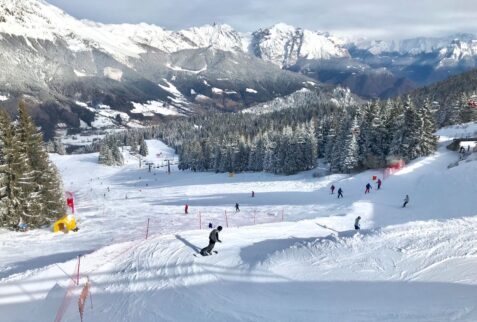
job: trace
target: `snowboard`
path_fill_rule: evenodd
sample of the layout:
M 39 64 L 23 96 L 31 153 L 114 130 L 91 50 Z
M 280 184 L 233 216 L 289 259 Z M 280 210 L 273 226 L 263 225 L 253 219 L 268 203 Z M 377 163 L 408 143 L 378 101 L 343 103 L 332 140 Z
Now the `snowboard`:
M 192 254 L 196 257 L 199 257 L 199 255 L 203 257 L 212 256 L 210 255 L 203 255 L 199 252 L 197 253 Z M 218 252 L 214 250 L 213 252 L 212 250 L 212 255 L 214 254 L 218 254 Z

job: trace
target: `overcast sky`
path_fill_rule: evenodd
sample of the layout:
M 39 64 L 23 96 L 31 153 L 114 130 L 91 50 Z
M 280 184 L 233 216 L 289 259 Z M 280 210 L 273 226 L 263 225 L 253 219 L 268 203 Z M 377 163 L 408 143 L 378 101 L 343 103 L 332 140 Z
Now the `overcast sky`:
M 52 4 L 56 5 L 77 18 L 83 18 L 106 23 L 134 23 L 145 22 L 155 24 L 165 28 L 174 30 L 216 22 L 229 24 L 239 31 L 253 31 L 262 27 L 267 27 L 278 22 L 284 22 L 292 25 L 314 30 L 327 31 L 340 35 L 365 36 L 371 38 L 403 38 L 420 36 L 443 35 L 458 32 L 466 32 L 477 33 L 477 0 L 96 0 L 95 0 L 46 0 Z

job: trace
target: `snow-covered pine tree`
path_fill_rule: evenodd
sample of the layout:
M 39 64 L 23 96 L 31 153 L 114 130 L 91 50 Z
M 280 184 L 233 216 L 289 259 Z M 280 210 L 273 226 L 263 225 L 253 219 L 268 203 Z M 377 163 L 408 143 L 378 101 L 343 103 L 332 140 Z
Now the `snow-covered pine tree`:
M 100 164 L 111 166 L 120 166 L 124 164 L 124 159 L 118 145 L 118 139 L 112 135 L 108 135 L 101 141 L 99 152 L 99 156 L 98 160 Z
M 203 168 L 202 161 L 203 161 L 202 154 L 202 149 L 199 142 L 198 141 L 194 141 L 189 147 L 188 145 L 187 153 L 188 151 L 187 159 L 189 163 L 189 168 L 194 171 L 203 171 L 204 166 Z
M 118 146 L 116 141 L 113 141 L 113 143 L 110 147 L 113 160 L 113 165 L 118 166 L 124 165 L 124 159 L 122 154 Z
M 247 171 L 248 169 L 248 162 L 250 151 L 249 147 L 244 137 L 241 137 L 238 144 L 238 148 L 236 152 L 235 159 L 235 171 L 238 172 Z
M 303 163 L 303 153 L 301 150 L 299 139 L 301 138 L 296 137 L 291 127 L 285 127 L 279 141 L 276 158 L 280 162 L 277 162 L 274 171 L 276 173 L 282 173 L 288 175 L 295 174 Z
M 326 143 L 323 155 L 325 161 L 331 164 L 333 152 L 333 148 L 337 139 L 336 136 L 335 128 L 330 128 L 326 137 Z
M 343 165 L 342 161 L 344 160 L 345 154 L 347 151 L 345 148 L 350 127 L 350 120 L 344 119 L 341 125 L 337 136 L 334 142 L 332 149 L 330 165 L 330 172 L 334 173 L 338 172 L 343 171 L 342 165 Z
M 325 127 L 325 123 L 323 118 L 322 118 L 318 121 L 316 121 L 316 117 L 315 119 L 312 119 L 311 125 L 312 123 L 314 130 L 315 128 L 315 138 L 317 146 L 317 157 L 322 158 L 324 157 L 325 151 L 325 147 L 327 132 L 329 129 Z
M 436 151 L 437 143 L 437 138 L 434 134 L 436 130 L 435 121 L 432 108 L 431 103 L 428 99 L 426 99 L 423 106 L 418 112 L 421 122 L 420 137 L 419 141 L 421 156 L 425 156 L 430 154 Z
M 263 167 L 264 171 L 269 172 L 273 172 L 274 168 L 275 151 L 277 147 L 276 143 L 269 137 L 268 133 L 265 133 L 264 137 L 263 138 L 264 150 Z
M 359 149 L 357 137 L 359 134 L 359 125 L 358 120 L 356 115 L 352 122 L 348 132 L 344 146 L 343 160 L 341 162 L 340 167 L 343 172 L 347 173 L 351 173 L 351 171 L 357 168 L 359 164 Z
M 263 170 L 264 148 L 262 139 L 259 136 L 254 139 L 254 141 L 251 146 L 249 155 L 248 166 L 248 170 L 253 171 L 263 171 Z
M 15 212 L 15 193 L 19 188 L 16 181 L 16 177 L 11 165 L 12 159 L 11 153 L 14 145 L 13 140 L 13 129 L 9 115 L 4 110 L 0 110 L 0 226 L 13 228 L 19 222 L 21 211 Z
M 100 164 L 108 165 L 112 165 L 113 164 L 113 160 L 112 153 L 108 145 L 104 142 L 102 142 L 101 146 L 100 144 L 99 156 L 98 160 Z
M 360 132 L 357 138 L 358 143 L 359 147 L 359 162 L 366 167 L 369 159 L 372 158 L 373 139 L 371 128 L 373 119 L 376 113 L 376 108 L 377 102 L 372 102 L 374 103 L 367 104 L 361 107 L 361 117 Z
M 64 145 L 61 140 L 62 139 L 56 138 L 53 140 L 54 148 L 54 153 L 56 153 L 60 155 L 64 155 L 66 154 L 66 150 Z
M 24 213 L 23 221 L 31 226 L 38 227 L 52 222 L 60 217 L 64 214 L 64 193 L 58 171 L 49 160 L 48 155 L 44 146 L 42 134 L 38 131 L 27 111 L 24 103 L 22 102 L 19 107 L 19 117 L 16 131 L 16 135 L 20 152 L 25 154 L 30 172 L 24 173 L 22 183 L 24 192 L 26 192 L 27 207 Z
M 375 102 L 366 107 L 360 129 L 360 134 L 358 142 L 360 146 L 360 163 L 367 168 L 376 168 L 385 166 L 385 155 L 386 157 L 388 147 L 386 143 L 387 130 L 385 124 L 385 118 L 382 114 L 382 109 L 380 103 Z
M 130 152 L 134 154 L 138 153 L 139 151 L 138 152 L 138 147 L 137 142 L 133 141 L 132 140 L 130 147 Z
M 404 119 L 405 123 L 403 140 L 401 148 L 401 154 L 407 161 L 412 160 L 418 157 L 423 155 L 421 150 L 420 141 L 420 132 L 422 128 L 422 121 L 415 106 L 413 102 L 408 98 L 406 103 L 405 110 Z
M 406 153 L 403 150 L 403 143 L 406 131 L 405 116 L 405 110 L 404 106 L 400 100 L 396 101 L 392 110 L 387 120 L 387 125 L 390 130 L 390 141 L 389 150 L 387 158 L 392 160 L 399 159 Z
M 445 114 L 441 117 L 442 121 L 442 124 L 446 126 L 449 125 L 453 125 L 461 123 L 461 110 L 462 98 L 464 97 L 460 96 L 462 97 L 454 97 L 453 99 L 449 99 L 451 103 L 440 113 Z
M 303 147 L 304 154 L 305 170 L 313 169 L 316 165 L 318 157 L 318 144 L 316 136 L 316 131 L 315 126 L 313 122 L 309 122 L 304 128 L 305 140 Z
M 144 139 L 142 139 L 140 143 L 139 149 L 139 153 L 140 155 L 145 157 L 147 156 L 149 152 L 148 153 L 148 148 L 146 143 Z
M 460 115 L 460 123 L 467 123 L 472 121 L 477 120 L 477 108 L 473 107 L 471 103 L 471 102 L 476 100 L 477 98 L 477 97 L 474 93 L 469 95 L 465 93 L 464 92 L 461 96 L 460 101 L 460 108 L 461 106 Z

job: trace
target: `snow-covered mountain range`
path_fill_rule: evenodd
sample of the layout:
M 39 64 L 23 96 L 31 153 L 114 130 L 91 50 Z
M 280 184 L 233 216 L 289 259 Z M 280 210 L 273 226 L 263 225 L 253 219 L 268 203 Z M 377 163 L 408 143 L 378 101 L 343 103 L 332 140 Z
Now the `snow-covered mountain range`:
M 226 25 L 213 24 L 176 31 L 166 30 L 158 26 L 146 24 L 108 25 L 77 19 L 42 0 L 0 0 L 0 63 L 4 69 L 0 76 L 0 99 L 5 107 L 13 109 L 20 97 L 28 98 L 29 105 L 38 105 L 43 108 L 36 109 L 36 118 L 51 126 L 61 122 L 73 127 L 91 125 L 96 116 L 95 109 L 102 106 L 137 119 L 153 121 L 165 115 L 185 115 L 211 109 L 234 111 L 290 94 L 303 88 L 326 89 L 312 80 L 345 86 L 355 93 L 364 97 L 389 97 L 470 69 L 477 66 L 477 37 L 467 34 L 438 38 L 420 38 L 390 42 L 363 40 L 347 40 L 326 33 L 307 30 L 280 23 L 251 33 L 241 33 Z M 118 118 L 116 112 L 110 112 L 114 120 Z

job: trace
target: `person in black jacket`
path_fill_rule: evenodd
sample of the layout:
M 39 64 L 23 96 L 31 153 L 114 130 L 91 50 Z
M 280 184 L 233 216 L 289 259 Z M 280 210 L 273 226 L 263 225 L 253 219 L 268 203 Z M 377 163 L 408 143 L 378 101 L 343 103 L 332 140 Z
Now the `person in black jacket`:
M 402 206 L 404 209 L 409 202 L 409 200 L 410 200 L 408 195 L 407 194 L 404 200 L 403 206 Z
M 360 230 L 360 223 L 361 217 L 359 216 L 355 219 L 355 223 L 354 226 L 355 230 Z
M 343 197 L 343 191 L 340 187 L 338 190 L 338 199 L 341 197 Z
M 201 250 L 200 253 L 203 256 L 213 255 L 211 253 L 214 247 L 216 242 L 222 242 L 219 238 L 219 233 L 222 229 L 222 226 L 218 226 L 215 230 L 214 228 L 209 235 L 209 245 Z
M 365 187 L 365 194 L 370 193 L 370 189 L 373 187 L 369 184 L 371 183 L 367 183 L 367 185 Z

